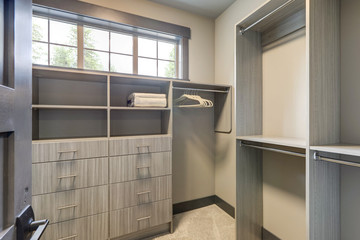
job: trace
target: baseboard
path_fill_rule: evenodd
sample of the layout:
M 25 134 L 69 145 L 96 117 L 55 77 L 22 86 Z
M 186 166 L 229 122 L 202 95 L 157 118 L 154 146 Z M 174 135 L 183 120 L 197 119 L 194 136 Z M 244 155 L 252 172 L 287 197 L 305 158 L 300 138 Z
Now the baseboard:
M 216 195 L 215 196 L 215 204 L 228 214 L 233 218 L 235 218 L 235 208 L 225 201 Z
M 215 195 L 207 197 L 196 199 L 184 202 L 173 204 L 173 214 L 178 214 L 184 212 L 193 210 L 211 205 L 215 203 Z
M 193 210 L 215 204 L 232 217 L 235 218 L 235 209 L 229 204 L 217 196 L 215 195 L 211 195 L 213 196 L 203 197 L 205 198 L 196 199 L 184 202 L 174 204 L 173 207 L 173 214 L 178 214 L 184 212 Z
M 282 240 L 264 228 L 262 228 L 262 240 Z

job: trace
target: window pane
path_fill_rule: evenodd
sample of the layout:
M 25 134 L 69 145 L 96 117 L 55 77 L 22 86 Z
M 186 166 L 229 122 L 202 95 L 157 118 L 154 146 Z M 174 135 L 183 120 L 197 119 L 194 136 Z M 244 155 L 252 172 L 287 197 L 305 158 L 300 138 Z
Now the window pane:
M 50 20 L 50 42 L 53 43 L 63 44 L 66 45 L 77 46 L 77 26 L 73 24 L 66 23 L 52 20 Z
M 171 43 L 161 42 L 159 40 L 158 45 L 158 57 L 159 59 L 170 60 L 174 60 L 175 62 L 175 44 Z
M 76 68 L 77 66 L 77 49 L 72 47 L 67 47 L 55 45 L 50 45 L 50 65 L 64 67 Z
M 111 52 L 121 53 L 126 54 L 132 55 L 133 53 L 133 37 L 129 35 L 120 34 L 116 33 L 111 33 Z
M 32 39 L 34 40 L 48 42 L 48 20 L 43 18 L 35 17 L 33 17 L 32 20 Z
M 111 63 L 111 67 L 110 71 L 114 72 L 118 72 L 132 74 L 133 72 L 133 57 L 131 56 L 115 54 L 111 54 L 111 60 L 110 58 Z
M 157 60 L 141 58 L 139 58 L 138 61 L 138 73 L 141 75 L 145 75 L 156 76 L 157 74 Z
M 152 40 L 143 38 L 138 38 L 138 54 L 139 56 L 155 58 L 157 57 L 157 44 L 156 40 Z
M 92 28 L 84 27 L 84 47 L 86 48 L 100 50 L 105 51 L 109 51 L 109 32 Z
M 44 43 L 40 43 L 34 42 L 32 44 L 32 62 L 35 64 L 48 65 L 48 44 Z
M 176 77 L 176 73 L 175 64 L 174 62 L 166 61 L 160 61 L 159 59 L 158 64 L 158 76 L 163 77 L 171 78 L 175 78 Z
M 107 53 L 96 51 L 88 50 L 84 50 L 84 68 L 87 69 L 103 71 L 109 71 L 109 53 Z

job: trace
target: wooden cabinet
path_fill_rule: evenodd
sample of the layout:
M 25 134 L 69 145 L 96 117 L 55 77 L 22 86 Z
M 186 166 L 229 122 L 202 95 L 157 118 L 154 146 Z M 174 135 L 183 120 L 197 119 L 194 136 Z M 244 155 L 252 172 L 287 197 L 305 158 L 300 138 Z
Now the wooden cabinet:
M 155 226 L 172 222 L 172 185 L 171 136 L 149 136 L 125 137 L 113 139 L 87 139 L 39 140 L 33 142 L 33 190 L 33 205 L 36 217 L 50 219 L 49 228 L 43 238 L 63 240 L 67 239 L 86 240 L 92 239 L 97 240 L 107 239 L 115 237 L 123 237 L 127 238 L 126 234 L 133 233 Z M 109 226 L 109 216 L 111 216 L 111 223 Z M 107 153 L 110 146 L 111 154 Z
M 158 225 L 172 221 L 172 207 L 171 200 L 169 199 L 167 200 L 161 201 L 148 204 L 144 204 L 132 207 L 110 212 L 110 238 L 116 237 L 131 233 Z
M 133 181 L 111 184 L 110 189 L 110 210 L 114 210 L 129 207 L 153 202 L 172 198 L 172 175 L 162 176 L 163 177 L 150 178 L 142 180 Z
M 56 192 L 87 187 L 102 185 L 108 183 L 108 158 L 96 158 L 92 159 L 78 160 L 34 164 L 32 165 L 33 181 L 33 195 Z
M 132 155 L 114 157 L 110 157 L 109 161 L 110 167 L 110 182 L 113 183 L 126 181 L 130 181 L 134 180 L 160 176 L 167 175 L 171 174 L 172 170 L 171 157 L 171 152 L 162 152 L 158 153 L 152 153 Z
M 108 213 L 104 213 L 100 214 L 68 221 L 52 224 L 49 225 L 41 239 L 44 240 L 74 240 L 72 239 L 81 240 L 108 240 Z
M 109 155 L 112 156 L 124 155 L 137 154 L 141 154 L 158 152 L 162 152 L 171 151 L 171 136 L 143 137 L 118 138 L 112 138 L 109 143 Z
M 108 185 L 103 185 L 101 186 L 60 192 L 48 194 L 40 195 L 33 196 L 32 200 L 32 204 L 33 208 L 36 213 L 36 217 L 40 219 L 49 219 L 50 223 L 55 223 L 59 222 L 83 217 L 108 212 Z

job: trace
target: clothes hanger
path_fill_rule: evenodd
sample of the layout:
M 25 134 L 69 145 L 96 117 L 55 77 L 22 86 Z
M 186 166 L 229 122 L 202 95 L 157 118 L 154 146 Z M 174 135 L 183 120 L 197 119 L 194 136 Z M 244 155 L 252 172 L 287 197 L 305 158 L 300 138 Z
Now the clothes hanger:
M 183 94 L 178 98 L 174 100 L 174 103 L 176 103 L 175 107 L 188 108 L 204 108 L 213 107 L 213 102 L 210 100 L 205 99 L 199 96 L 196 91 L 186 90 L 185 89 L 184 94 Z M 196 104 L 190 104 L 194 102 L 195 100 Z

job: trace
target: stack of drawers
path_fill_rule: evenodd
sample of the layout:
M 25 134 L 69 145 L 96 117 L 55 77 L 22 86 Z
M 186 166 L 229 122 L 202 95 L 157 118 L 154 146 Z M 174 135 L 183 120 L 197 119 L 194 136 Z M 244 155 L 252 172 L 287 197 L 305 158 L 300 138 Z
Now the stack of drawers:
M 69 141 L 33 141 L 33 157 L 32 173 L 33 175 L 32 204 L 35 213 L 36 219 L 50 219 L 50 224 L 41 239 L 56 240 L 76 239 L 99 240 L 103 240 L 108 239 L 108 139 L 87 140 L 83 139 L 78 141 L 74 140 Z
M 110 189 L 110 238 L 118 237 L 172 221 L 172 183 L 171 144 L 171 137 L 147 137 L 145 138 L 133 137 L 131 138 L 119 138 L 111 139 L 109 143 Z
M 49 219 L 50 223 L 42 239 L 55 240 L 65 240 L 69 239 L 84 240 L 102 240 L 119 237 L 173 221 L 172 220 L 172 191 L 171 136 L 166 136 L 138 137 L 128 137 L 93 139 L 38 141 L 33 141 L 33 163 L 32 167 L 33 175 L 32 203 L 36 219 Z

